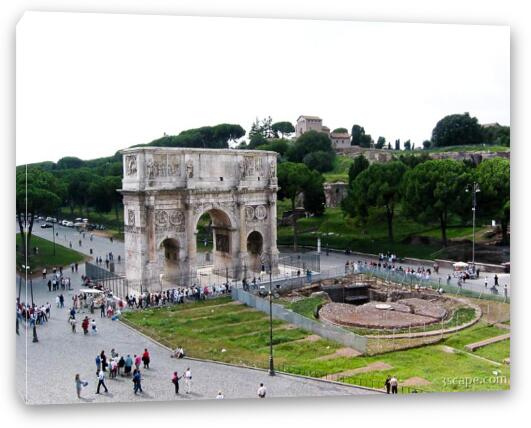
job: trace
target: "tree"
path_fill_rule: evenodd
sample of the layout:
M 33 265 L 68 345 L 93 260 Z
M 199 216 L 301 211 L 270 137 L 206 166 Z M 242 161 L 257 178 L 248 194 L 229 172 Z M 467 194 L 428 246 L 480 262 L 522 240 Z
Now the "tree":
M 430 140 L 427 140 L 423 141 L 423 147 L 426 151 L 427 150 L 431 148 L 431 142 Z
M 400 187 L 402 178 L 406 170 L 406 166 L 401 162 L 397 161 L 393 161 L 388 163 L 374 163 L 367 169 L 358 175 L 352 184 L 352 191 L 350 194 L 357 212 L 368 207 L 379 207 L 385 209 L 388 229 L 388 240 L 393 241 L 393 221 L 396 203 L 400 200 Z
M 427 161 L 433 159 L 426 153 L 422 153 L 418 155 L 407 153 L 409 154 L 401 154 L 398 158 L 398 160 L 404 164 L 409 168 L 413 168 L 417 166 L 419 164 Z
M 483 143 L 483 138 L 482 129 L 478 122 L 477 118 L 470 116 L 468 112 L 463 114 L 454 114 L 446 116 L 438 122 L 432 132 L 431 142 L 434 147 L 439 147 L 461 145 L 473 145 Z
M 32 231 L 35 218 L 39 215 L 54 214 L 61 204 L 63 188 L 57 180 L 51 173 L 43 171 L 37 168 L 28 168 L 26 174 L 26 168 L 17 170 L 16 181 L 16 214 L 21 236 L 21 253 L 26 256 L 28 248 L 31 248 L 31 243 Z
M 285 121 L 281 122 L 277 122 L 272 125 L 272 129 L 274 133 L 276 138 L 278 138 L 278 137 L 279 132 L 282 138 L 283 138 L 290 135 L 295 132 L 295 129 L 291 122 Z
M 403 179 L 402 188 L 402 206 L 405 213 L 422 222 L 428 222 L 437 219 L 440 225 L 442 244 L 447 247 L 447 230 L 449 214 L 460 211 L 465 199 L 465 186 L 469 180 L 462 162 L 446 159 L 443 160 L 432 160 L 424 162 L 406 172 Z
M 398 151 L 401 149 L 400 146 L 400 139 L 396 139 L 398 140 L 395 140 L 395 150 Z
M 109 176 L 107 177 L 98 177 L 93 180 L 88 187 L 89 203 L 99 212 L 106 213 L 110 211 L 114 208 L 116 219 L 117 221 L 119 218 L 119 210 L 122 199 L 121 195 L 117 191 L 121 186 L 121 177 L 115 176 Z
M 306 155 L 313 152 L 327 152 L 334 153 L 332 146 L 331 141 L 327 134 L 311 130 L 301 135 L 289 149 L 287 153 L 287 157 L 290 162 L 302 162 Z
M 386 143 L 386 141 L 385 137 L 381 136 L 379 137 L 378 138 L 375 147 L 375 148 L 379 149 L 383 149 Z
M 98 175 L 94 174 L 93 170 L 85 167 L 75 170 L 71 170 L 64 178 L 68 184 L 67 187 L 66 198 L 73 212 L 74 207 L 77 206 L 82 210 L 84 209 L 86 215 L 88 216 L 89 203 L 91 200 L 90 185 L 99 179 Z
M 404 142 L 404 149 L 409 151 L 410 149 L 411 151 L 411 144 L 410 140 L 408 140 Z
M 361 154 L 354 158 L 354 162 L 350 165 L 348 174 L 349 176 L 349 189 L 353 182 L 359 174 L 368 168 L 370 164 L 366 157 Z
M 479 185 L 480 189 L 478 196 L 478 213 L 483 218 L 494 218 L 500 220 L 502 232 L 502 243 L 506 246 L 509 242 L 508 231 L 508 227 L 510 220 L 510 163 L 508 159 L 496 158 L 483 160 L 475 170 L 475 177 Z
M 309 170 L 307 166 L 301 163 L 285 162 L 279 164 L 277 173 L 278 181 L 280 189 L 279 194 L 279 199 L 289 199 L 291 203 L 293 219 L 293 246 L 295 251 L 297 251 L 298 230 L 297 227 L 297 217 L 295 211 L 295 202 L 298 195 L 308 189 L 310 184 L 313 183 L 314 177 L 311 170 Z
M 496 123 L 492 125 L 486 126 L 482 126 L 483 141 L 488 144 L 493 144 L 505 146 L 510 147 L 510 127 L 501 125 Z
M 287 152 L 289 148 L 290 144 L 287 140 L 279 139 L 273 139 L 275 140 L 270 140 L 264 144 L 260 145 L 259 148 L 261 150 L 273 151 L 278 153 L 282 156 L 284 156 Z
M 304 187 L 304 207 L 306 211 L 316 216 L 322 216 L 325 210 L 326 200 L 323 184 L 324 184 L 324 177 L 318 172 L 314 170 L 310 172 L 310 175 Z
M 354 124 L 352 128 L 351 135 L 351 145 L 356 146 L 360 146 L 362 137 L 366 134 L 364 128 L 360 126 L 361 125 Z
M 332 131 L 332 133 L 348 133 L 348 130 L 346 128 L 340 127 L 341 128 L 337 128 Z
M 303 159 L 303 163 L 309 168 L 317 171 L 322 173 L 323 172 L 331 171 L 333 169 L 335 156 L 336 155 L 332 152 L 319 151 L 308 153 Z
M 82 167 L 84 163 L 84 161 L 79 158 L 75 157 L 62 157 L 57 163 L 57 168 L 60 169 L 73 169 Z

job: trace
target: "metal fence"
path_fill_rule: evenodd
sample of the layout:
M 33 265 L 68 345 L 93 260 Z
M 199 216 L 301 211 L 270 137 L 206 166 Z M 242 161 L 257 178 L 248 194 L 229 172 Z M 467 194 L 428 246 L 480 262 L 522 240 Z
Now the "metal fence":
M 304 316 L 291 311 L 278 304 L 272 303 L 271 308 L 272 314 L 274 318 L 283 320 L 291 324 L 293 324 L 304 330 L 309 331 L 327 339 L 334 341 L 355 349 L 364 354 L 367 348 L 367 338 L 356 334 L 337 326 L 325 324 L 310 319 Z M 263 312 L 268 313 L 270 309 L 269 300 L 261 298 L 242 289 L 232 289 L 232 298 Z
M 405 271 L 382 268 L 368 265 L 369 266 L 360 265 L 357 269 L 357 273 L 363 273 L 381 280 L 409 287 L 426 287 L 434 290 L 441 289 L 445 292 L 462 296 L 510 303 L 510 297 L 504 293 L 500 294 L 493 293 L 490 289 L 482 289 L 479 291 L 468 284 L 466 282 L 456 286 L 449 283 L 446 279 L 438 278 L 435 280 L 431 277 L 418 276 L 411 273 L 406 273 Z
M 108 270 L 102 266 L 99 266 L 89 262 L 85 262 L 85 274 L 92 281 L 103 283 L 104 288 L 111 290 L 114 295 L 123 298 L 129 295 L 129 288 L 127 280 L 124 276 L 115 273 Z

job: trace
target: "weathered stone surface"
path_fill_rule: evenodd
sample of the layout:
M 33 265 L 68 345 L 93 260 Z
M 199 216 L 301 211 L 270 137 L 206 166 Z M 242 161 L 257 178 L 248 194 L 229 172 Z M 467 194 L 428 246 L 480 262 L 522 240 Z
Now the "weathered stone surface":
M 259 271 L 263 264 L 278 269 L 278 251 L 276 245 L 276 194 L 278 190 L 276 172 L 276 153 L 264 151 L 140 147 L 123 150 L 124 170 L 121 193 L 123 193 L 125 226 L 125 260 L 127 277 L 132 288 L 159 289 L 164 286 L 193 285 L 197 278 L 197 260 L 196 237 L 198 219 L 207 212 L 212 220 L 214 237 L 213 268 L 232 278 L 240 278 L 248 272 Z
M 319 315 L 321 319 L 337 324 L 356 327 L 386 329 L 416 327 L 427 325 L 440 321 L 442 317 L 437 319 L 436 315 L 444 311 L 445 316 L 446 310 L 441 311 L 441 306 L 435 303 L 419 299 L 415 299 L 423 302 L 422 305 L 416 301 L 412 303 L 406 301 L 388 302 L 384 305 L 380 302 L 375 301 L 359 306 L 340 303 L 328 303 L 321 308 Z M 412 307 L 418 308 L 423 314 L 413 313 Z M 382 309 L 385 305 L 389 309 Z

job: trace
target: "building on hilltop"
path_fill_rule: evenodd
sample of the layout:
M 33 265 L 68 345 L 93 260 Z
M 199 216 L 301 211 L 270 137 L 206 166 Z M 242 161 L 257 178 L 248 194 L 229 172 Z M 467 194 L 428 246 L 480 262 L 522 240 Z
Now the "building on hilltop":
M 334 149 L 345 148 L 351 147 L 351 138 L 349 134 L 347 133 L 336 133 L 332 132 L 330 135 L 330 138 L 332 142 L 332 146 Z
M 348 132 L 341 133 L 335 132 L 331 132 L 329 127 L 323 126 L 321 117 L 316 116 L 300 115 L 296 122 L 296 138 L 300 137 L 304 133 L 312 130 L 325 133 L 331 138 L 333 149 L 346 148 L 351 147 L 351 138 Z
M 300 137 L 304 133 L 312 130 L 320 132 L 325 132 L 329 133 L 329 128 L 323 127 L 322 123 L 322 119 L 317 116 L 310 116 L 302 115 L 297 119 L 296 128 L 296 138 Z

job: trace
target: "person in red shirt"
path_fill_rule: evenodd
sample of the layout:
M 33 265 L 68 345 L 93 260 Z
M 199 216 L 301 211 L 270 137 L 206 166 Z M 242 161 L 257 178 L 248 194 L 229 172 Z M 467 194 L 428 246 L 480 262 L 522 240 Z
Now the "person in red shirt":
M 146 347 L 142 356 L 142 360 L 144 364 L 144 368 L 146 369 L 149 369 L 150 357 L 150 355 Z

